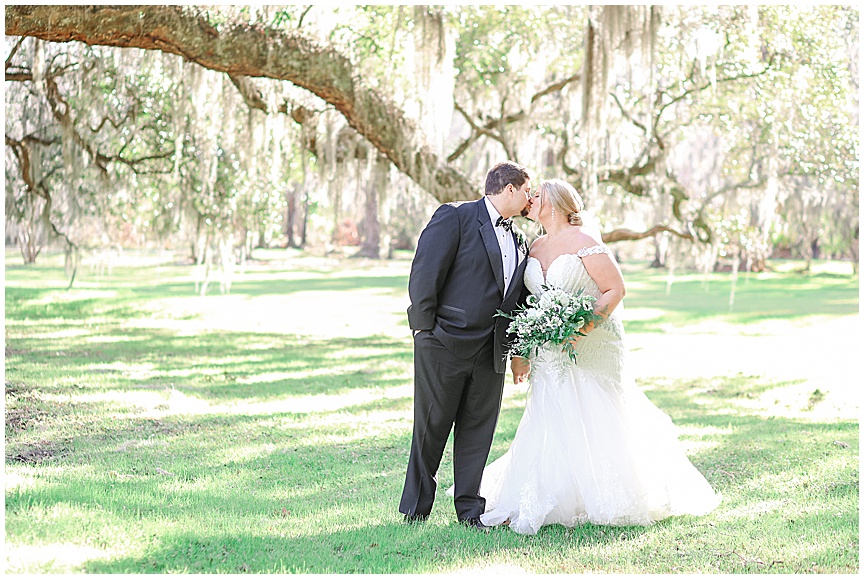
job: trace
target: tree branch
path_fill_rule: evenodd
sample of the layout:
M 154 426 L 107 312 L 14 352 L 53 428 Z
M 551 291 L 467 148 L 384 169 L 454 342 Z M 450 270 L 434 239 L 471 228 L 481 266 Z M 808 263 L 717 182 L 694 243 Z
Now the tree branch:
M 772 67 L 776 54 L 772 53 L 770 58 L 763 70 L 757 73 L 736 75 L 723 78 L 717 80 L 713 83 L 709 81 L 700 86 L 694 86 L 693 88 L 687 89 L 679 95 L 661 106 L 655 115 L 654 125 L 656 130 L 661 117 L 667 108 L 692 94 L 703 91 L 717 84 L 732 82 L 743 79 L 750 79 L 758 77 L 768 72 Z M 692 83 L 695 76 L 695 63 L 688 79 Z
M 26 37 L 20 37 L 11 50 L 5 61 L 5 68 L 8 69 L 11 65 L 12 59 L 19 49 Z
M 310 5 L 305 8 L 305 9 L 301 14 L 301 15 L 298 21 L 297 28 L 299 29 L 302 27 L 303 21 L 306 16 L 309 12 L 314 6 L 315 5 Z
M 116 155 L 110 156 L 101 153 L 98 148 L 82 137 L 76 129 L 69 105 L 62 96 L 53 75 L 47 74 L 45 78 L 46 94 L 50 110 L 59 124 L 69 131 L 74 142 L 80 147 L 85 150 L 103 175 L 108 176 L 107 165 L 112 162 L 119 162 L 129 167 L 136 173 L 145 173 L 137 168 L 140 164 L 153 160 L 168 158 L 173 155 L 173 151 L 162 152 L 134 159 L 127 159 L 122 156 L 122 152 L 128 144 L 128 141 Z M 170 172 L 168 170 L 162 171 L 155 171 L 146 171 L 147 174 Z
M 14 81 L 18 82 L 31 81 L 33 80 L 33 76 L 31 71 L 14 72 L 10 72 L 6 71 L 5 74 L 5 81 Z
M 649 134 L 649 130 L 641 123 L 636 120 L 624 109 L 623 104 L 619 100 L 616 94 L 613 92 L 611 96 L 618 106 L 622 114 L 622 116 L 643 131 L 646 135 Z
M 658 157 L 650 157 L 650 155 L 642 165 L 620 169 L 603 168 L 598 176 L 598 182 L 612 182 L 617 184 L 630 193 L 640 197 L 646 195 L 646 189 L 644 185 L 633 181 L 633 177 L 643 177 L 654 172 L 658 161 Z
M 248 76 L 228 74 L 229 78 L 238 90 L 246 103 L 250 108 L 263 111 L 264 113 L 277 112 L 285 114 L 289 114 L 288 102 L 283 102 L 276 111 L 268 111 L 267 103 L 264 100 L 261 93 L 255 85 L 253 80 Z
M 15 139 L 6 134 L 5 137 L 5 144 L 12 148 L 13 153 L 18 161 L 21 176 L 28 190 L 41 197 L 48 198 L 47 192 L 43 193 L 31 179 L 30 162 L 29 150 L 25 147 L 23 142 Z
M 622 241 L 628 241 L 639 240 L 656 235 L 657 233 L 668 232 L 683 239 L 694 240 L 694 235 L 689 232 L 681 232 L 668 226 L 662 225 L 656 225 L 649 230 L 642 232 L 638 232 L 627 229 L 618 229 L 608 232 L 602 234 L 602 241 L 607 244 Z
M 17 158 L 22 178 L 28 191 L 33 194 L 44 199 L 46 203 L 41 213 L 40 217 L 51 229 L 55 235 L 65 240 L 70 251 L 74 252 L 78 250 L 78 246 L 64 233 L 60 231 L 51 219 L 51 211 L 53 200 L 48 190 L 44 185 L 44 178 L 37 183 L 33 181 L 30 169 L 30 151 L 23 141 L 18 141 L 5 134 L 5 143 L 13 149 L 13 153 Z M 71 287 L 74 277 L 74 272 L 69 286 Z
M 126 115 L 122 120 L 116 122 L 109 116 L 111 115 L 106 115 L 95 129 L 88 126 L 91 132 L 95 134 L 99 133 L 106 123 L 110 123 L 115 129 L 119 129 L 120 125 L 127 121 L 129 118 L 129 111 Z
M 466 139 L 448 156 L 447 161 L 452 163 L 459 157 L 475 142 L 482 136 L 487 136 L 499 142 L 508 150 L 502 136 L 504 126 L 524 119 L 528 114 L 523 110 L 503 117 L 503 106 L 501 117 L 489 120 L 483 127 L 477 126 L 458 103 L 454 103 L 454 107 L 463 115 L 472 127 L 472 134 Z M 561 81 L 551 84 L 531 97 L 531 105 L 544 96 L 561 90 L 568 84 L 580 79 L 582 75 L 578 73 Z M 493 133 L 491 129 L 499 128 L 500 134 Z
M 333 48 L 319 47 L 298 31 L 274 29 L 241 23 L 217 29 L 193 9 L 174 6 L 80 6 L 64 5 L 42 6 L 10 6 L 6 5 L 6 35 L 31 36 L 54 42 L 82 41 L 88 44 L 140 48 L 178 54 L 206 68 L 231 74 L 287 80 L 315 94 L 334 106 L 346 119 L 348 123 L 389 159 L 401 171 L 442 202 L 479 198 L 479 186 L 437 156 L 426 143 L 420 128 L 393 103 L 378 92 L 362 84 L 351 61 Z
M 572 76 L 550 85 L 544 89 L 532 96 L 531 101 L 532 104 L 541 97 L 551 93 L 561 91 L 568 84 L 581 79 L 581 73 L 577 73 Z

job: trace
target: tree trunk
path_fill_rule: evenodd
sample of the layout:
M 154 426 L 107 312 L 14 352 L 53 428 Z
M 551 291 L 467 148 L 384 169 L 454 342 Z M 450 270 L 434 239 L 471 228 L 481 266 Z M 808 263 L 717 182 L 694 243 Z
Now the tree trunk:
M 309 197 L 308 192 L 304 191 L 303 202 L 303 217 L 302 222 L 299 248 L 305 248 L 307 241 L 307 232 L 309 212 Z
M 380 255 L 380 223 L 378 219 L 378 192 L 376 188 L 376 180 L 373 172 L 367 184 L 364 207 L 364 215 L 362 228 L 363 232 L 362 246 L 357 255 L 377 259 Z
M 89 44 L 157 50 L 179 55 L 208 69 L 235 75 L 287 80 L 319 96 L 340 111 L 350 125 L 361 134 L 399 169 L 441 202 L 480 198 L 479 186 L 442 160 L 426 145 L 423 133 L 394 103 L 362 83 L 351 61 L 333 49 L 317 46 L 298 31 L 267 29 L 261 26 L 242 23 L 217 29 L 193 7 L 146 5 L 136 6 L 84 6 L 64 5 L 10 6 L 6 5 L 6 35 L 31 36 L 54 42 L 80 41 Z
M 300 185 L 295 183 L 294 188 L 286 189 L 286 202 L 287 204 L 285 222 L 285 231 L 287 239 L 286 243 L 286 247 L 293 248 L 297 247 L 294 236 L 295 228 L 295 223 L 297 220 L 297 199 L 300 192 Z
M 364 234 L 362 247 L 358 255 L 377 259 L 390 256 L 390 239 L 386 232 L 387 222 L 381 218 L 387 213 L 383 210 L 385 203 L 384 198 L 386 194 L 386 190 L 389 185 L 389 174 L 390 164 L 386 157 L 379 155 L 370 173 L 370 178 L 366 188 L 366 196 L 363 226 Z
M 654 259 L 650 266 L 652 268 L 662 268 L 666 267 L 666 250 L 668 246 L 668 240 L 660 233 L 658 233 L 653 236 L 654 255 Z

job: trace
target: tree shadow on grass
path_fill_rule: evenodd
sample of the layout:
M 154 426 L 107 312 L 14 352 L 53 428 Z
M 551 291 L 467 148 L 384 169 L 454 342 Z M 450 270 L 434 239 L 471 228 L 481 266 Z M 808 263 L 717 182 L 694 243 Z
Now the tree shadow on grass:
M 83 571 L 90 573 L 156 572 L 161 573 L 349 573 L 382 574 L 433 573 L 465 566 L 467 570 L 481 568 L 485 559 L 499 552 L 527 547 L 534 551 L 534 543 L 561 542 L 579 545 L 580 549 L 593 550 L 621 539 L 621 528 L 615 533 L 600 533 L 591 524 L 572 533 L 541 531 L 548 538 L 522 537 L 505 529 L 497 529 L 488 535 L 481 535 L 454 522 L 447 525 L 430 524 L 407 526 L 397 520 L 387 523 L 366 525 L 358 529 L 312 533 L 286 538 L 249 530 L 240 536 L 233 534 L 172 533 L 160 541 L 162 548 L 150 550 L 145 556 L 85 562 Z M 645 529 L 626 529 L 631 534 L 643 534 Z
M 347 572 L 386 573 L 429 572 L 482 561 L 483 556 L 518 548 L 535 552 L 550 544 L 569 544 L 585 553 L 624 534 L 650 535 L 688 524 L 677 519 L 647 528 L 616 528 L 613 534 L 591 525 L 571 531 L 555 526 L 543 529 L 537 537 L 525 538 L 506 531 L 483 537 L 453 525 L 452 500 L 444 495 L 453 463 L 445 459 L 433 520 L 423 527 L 405 527 L 396 512 L 410 440 L 410 424 L 403 430 L 382 430 L 358 438 L 353 421 L 328 420 L 344 415 L 344 410 L 330 413 L 215 416 L 134 422 L 79 443 L 96 469 L 120 469 L 121 479 L 96 473 L 86 480 L 7 496 L 7 515 L 15 515 L 26 503 L 98 505 L 131 526 L 147 520 L 175 520 L 141 556 L 85 563 L 87 572 Z M 815 487 L 783 486 L 777 481 L 805 477 L 833 455 L 856 459 L 858 426 L 852 422 L 824 423 L 713 412 L 691 406 L 675 422 L 717 429 L 704 437 L 711 445 L 692 454 L 691 460 L 725 498 L 715 514 L 730 533 L 739 520 L 753 520 L 747 510 L 761 502 L 779 499 L 837 509 L 857 496 L 857 469 L 837 472 Z M 499 426 L 514 431 L 520 409 L 508 409 Z M 687 391 L 665 392 L 666 402 L 680 396 L 679 406 L 686 409 Z M 744 567 L 732 557 L 727 570 L 765 570 L 754 563 Z M 787 563 L 798 569 L 809 555 L 786 555 Z M 130 441 L 150 441 L 122 452 L 117 448 Z M 225 457 L 235 445 L 242 445 L 249 453 Z M 700 527 L 695 533 L 701 538 L 710 537 L 712 530 Z M 194 520 L 202 521 L 198 533 L 188 530 Z M 840 567 L 858 566 L 856 561 L 844 561 Z M 235 528 L 228 534 L 218 528 Z M 62 461 L 78 461 L 74 455 Z
M 314 277 L 295 279 L 278 279 L 278 272 L 267 272 L 276 279 L 243 281 L 242 279 L 232 282 L 230 294 L 254 297 L 266 295 L 288 295 L 299 292 L 331 292 L 354 291 L 360 289 L 379 289 L 403 295 L 407 289 L 408 278 L 404 275 L 366 275 L 359 274 L 346 277 L 319 278 Z M 163 297 L 162 294 L 195 296 L 196 292 L 192 283 L 172 283 L 153 286 L 141 286 L 132 288 L 132 293 L 139 296 Z M 212 283 L 208 295 L 218 294 L 218 283 Z
M 142 556 L 86 562 L 84 570 L 100 572 L 193 571 L 208 572 L 433 572 L 440 563 L 447 569 L 515 548 L 543 557 L 543 549 L 574 542 L 584 546 L 584 555 L 620 536 L 590 525 L 571 532 L 554 525 L 531 539 L 504 532 L 485 537 L 453 525 L 452 501 L 443 494 L 452 477 L 452 458 L 446 456 L 441 468 L 441 485 L 430 525 L 403 527 L 396 512 L 410 443 L 410 420 L 375 419 L 375 412 L 406 412 L 412 401 L 405 397 L 344 405 L 335 411 L 169 416 L 159 419 L 118 416 L 103 403 L 76 403 L 76 408 L 46 407 L 38 419 L 60 421 L 69 416 L 84 417 L 84 426 L 72 442 L 46 433 L 45 443 L 63 444 L 64 451 L 27 468 L 53 467 L 51 478 L 6 494 L 7 538 L 31 520 L 27 511 L 35 505 L 50 513 L 53 505 L 73 504 L 92 513 L 102 533 L 145 526 L 156 540 L 141 546 Z M 317 394 L 341 395 L 373 387 L 407 385 L 412 353 L 409 339 L 379 338 L 315 340 L 277 334 L 210 332 L 184 337 L 167 331 L 110 327 L 89 335 L 103 339 L 95 343 L 67 338 L 27 339 L 30 321 L 63 319 L 67 327 L 80 327 L 96 316 L 120 318 L 137 312 L 133 299 L 51 301 L 36 309 L 23 301 L 47 299 L 49 290 L 7 289 L 7 327 L 20 323 L 20 335 L 7 359 L 7 378 L 52 393 L 131 392 L 172 388 L 208 402 L 270 401 Z M 858 424 L 850 421 L 832 423 L 756 416 L 734 403 L 781 385 L 744 376 L 712 384 L 705 382 L 660 384 L 647 395 L 679 425 L 699 430 L 701 445 L 689 456 L 725 500 L 706 520 L 718 522 L 741 543 L 750 540 L 739 532 L 762 502 L 787 502 L 800 512 L 804 507 L 845 514 L 829 541 L 856 541 Z M 791 286 L 781 281 L 760 298 L 769 302 L 792 287 L 811 303 L 831 302 L 817 314 L 849 309 L 848 287 L 827 294 L 818 284 Z M 523 412 L 518 405 L 503 410 L 490 461 L 505 452 Z M 658 298 L 655 307 L 680 307 L 694 317 L 706 316 L 704 302 L 682 300 L 675 287 L 669 298 Z M 272 283 L 249 282 L 248 295 L 307 290 L 309 280 L 285 280 L 275 291 Z M 358 288 L 355 279 L 316 280 L 317 290 Z M 822 528 L 816 518 L 797 532 L 796 540 L 827 541 L 814 535 Z M 630 532 L 646 537 L 688 524 L 674 521 Z M 151 297 L 178 295 L 188 284 L 160 284 Z M 395 290 L 405 277 L 394 276 L 363 287 Z M 708 315 L 721 316 L 728 289 L 718 290 Z M 833 567 L 828 563 L 821 570 L 858 568 L 851 550 Z M 805 569 L 807 554 L 788 553 L 789 569 Z M 758 562 L 743 568 L 735 555 L 725 571 L 759 571 Z M 753 533 L 769 533 L 786 524 L 778 515 L 771 528 L 754 524 Z M 36 433 L 27 424 L 10 438 Z M 838 556 L 829 545 L 819 561 Z M 752 305 L 755 320 L 768 305 Z M 851 464 L 822 473 L 826 464 Z M 783 315 L 801 315 L 800 303 Z M 696 530 L 710 540 L 711 530 Z
M 127 303 L 123 300 L 94 297 L 85 297 L 78 299 L 48 299 L 60 291 L 56 288 L 20 288 L 6 286 L 5 291 L 5 315 L 7 325 L 23 320 L 30 322 L 45 320 L 62 320 L 66 323 L 86 322 L 88 318 L 106 318 L 123 319 L 139 312 L 139 308 L 134 303 Z M 40 302 L 36 306 L 32 302 Z
M 770 390 L 791 386 L 805 382 L 805 379 L 777 381 L 757 376 L 740 373 L 732 376 L 715 376 L 704 378 L 689 378 L 672 380 L 660 378 L 638 379 L 637 383 L 656 406 L 663 408 L 665 412 L 674 418 L 678 413 L 687 414 L 697 403 L 697 399 L 709 404 L 712 409 L 740 409 L 739 402 L 743 400 L 754 400 Z
M 413 350 L 408 338 L 400 339 L 381 336 L 358 338 L 313 339 L 276 334 L 208 332 L 192 336 L 180 336 L 165 330 L 115 328 L 99 334 L 100 342 L 73 342 L 67 339 L 19 341 L 6 362 L 14 375 L 18 366 L 38 366 L 42 372 L 74 381 L 78 388 L 98 390 L 176 389 L 204 400 L 219 401 L 265 400 L 287 396 L 343 393 L 360 388 L 385 387 L 404 384 L 406 371 L 411 365 Z
M 407 291 L 408 275 L 386 275 L 353 271 L 350 277 L 329 277 L 333 272 L 313 270 L 268 270 L 265 275 L 270 279 L 263 280 L 245 279 L 242 275 L 234 277 L 229 294 L 220 294 L 218 280 L 210 281 L 206 296 L 229 295 L 257 296 L 270 295 L 288 295 L 299 292 L 344 291 L 363 289 L 381 289 L 401 293 Z M 97 305 L 113 301 L 126 301 L 132 307 L 143 298 L 190 297 L 200 297 L 200 284 L 196 285 L 190 270 L 190 279 L 178 281 L 176 272 L 166 281 L 160 280 L 157 274 L 150 273 L 149 279 L 144 277 L 145 270 L 132 270 L 126 275 L 119 271 L 110 276 L 101 277 L 96 280 L 101 291 L 118 291 L 117 297 L 94 299 L 83 297 L 77 300 L 76 295 L 86 296 L 89 288 L 79 285 L 64 293 L 66 303 L 92 305 Z M 41 300 L 47 294 L 65 290 L 61 287 L 37 288 L 7 286 L 7 304 L 28 300 Z M 280 275 L 288 275 L 293 279 L 281 279 Z
M 488 540 L 449 524 L 433 524 L 417 529 L 403 527 L 396 512 L 410 440 L 410 424 L 356 430 L 356 424 L 381 412 L 409 410 L 410 397 L 347 404 L 332 412 L 232 414 L 193 416 L 95 418 L 63 453 L 43 461 L 50 466 L 88 465 L 86 477 L 57 479 L 50 485 L 7 493 L 7 516 L 22 518 L 28 505 L 76 504 L 85 509 L 97 504 L 130 529 L 144 521 L 213 521 L 194 533 L 187 522 L 183 531 L 154 530 L 159 538 L 141 557 L 86 562 L 85 570 L 103 572 L 186 571 L 431 572 L 441 563 L 447 568 L 502 550 L 576 538 L 597 547 L 586 526 L 570 536 L 557 526 L 543 530 L 536 540 L 497 534 Z M 21 339 L 7 362 L 7 376 L 25 363 L 51 370 L 54 392 L 137 391 L 174 385 L 183 392 L 209 402 L 268 401 L 315 394 L 346 394 L 359 389 L 410 383 L 411 341 L 383 337 L 313 340 L 278 334 L 220 333 L 180 336 L 167 331 L 113 327 L 100 334 L 106 340 L 98 343 Z M 837 508 L 857 492 L 857 469 L 838 471 L 822 491 L 780 485 L 776 480 L 803 478 L 837 456 L 856 464 L 858 424 L 849 421 L 832 423 L 754 416 L 734 403 L 782 385 L 747 376 L 733 378 L 658 384 L 646 394 L 679 425 L 707 431 L 690 459 L 726 499 L 719 509 L 720 514 L 752 503 L 792 497 Z M 490 461 L 506 451 L 522 414 L 521 404 L 503 409 Z M 452 521 L 452 503 L 443 493 L 452 477 L 452 459 L 447 457 L 441 467 L 442 480 L 435 512 L 436 521 Z M 104 414 L 107 408 L 87 403 L 76 407 L 75 414 Z M 43 414 L 59 421 L 72 410 L 59 408 Z M 333 518 L 354 523 L 350 530 L 334 529 Z M 123 368 L 137 365 L 148 370 L 144 378 Z M 219 527 L 238 527 L 235 533 L 220 533 Z M 64 356 L 48 356 L 62 344 Z M 637 530 L 644 535 L 662 527 Z

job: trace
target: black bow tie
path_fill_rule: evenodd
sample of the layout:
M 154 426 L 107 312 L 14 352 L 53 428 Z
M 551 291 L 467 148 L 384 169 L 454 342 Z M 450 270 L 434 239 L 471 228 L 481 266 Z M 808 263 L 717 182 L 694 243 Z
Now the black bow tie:
M 501 216 L 500 215 L 495 224 L 496 227 L 501 227 L 508 231 L 512 231 L 512 227 L 513 225 L 512 220 L 508 218 L 506 219 Z

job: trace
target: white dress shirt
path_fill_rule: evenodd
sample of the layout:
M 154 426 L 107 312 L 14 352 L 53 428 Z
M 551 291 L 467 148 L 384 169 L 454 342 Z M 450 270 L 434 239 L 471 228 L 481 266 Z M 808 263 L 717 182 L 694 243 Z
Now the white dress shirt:
M 501 251 L 503 271 L 504 275 L 504 295 L 506 295 L 512 278 L 518 263 L 518 252 L 513 238 L 513 234 L 500 226 L 494 226 L 501 215 L 490 201 L 487 195 L 484 199 Z

